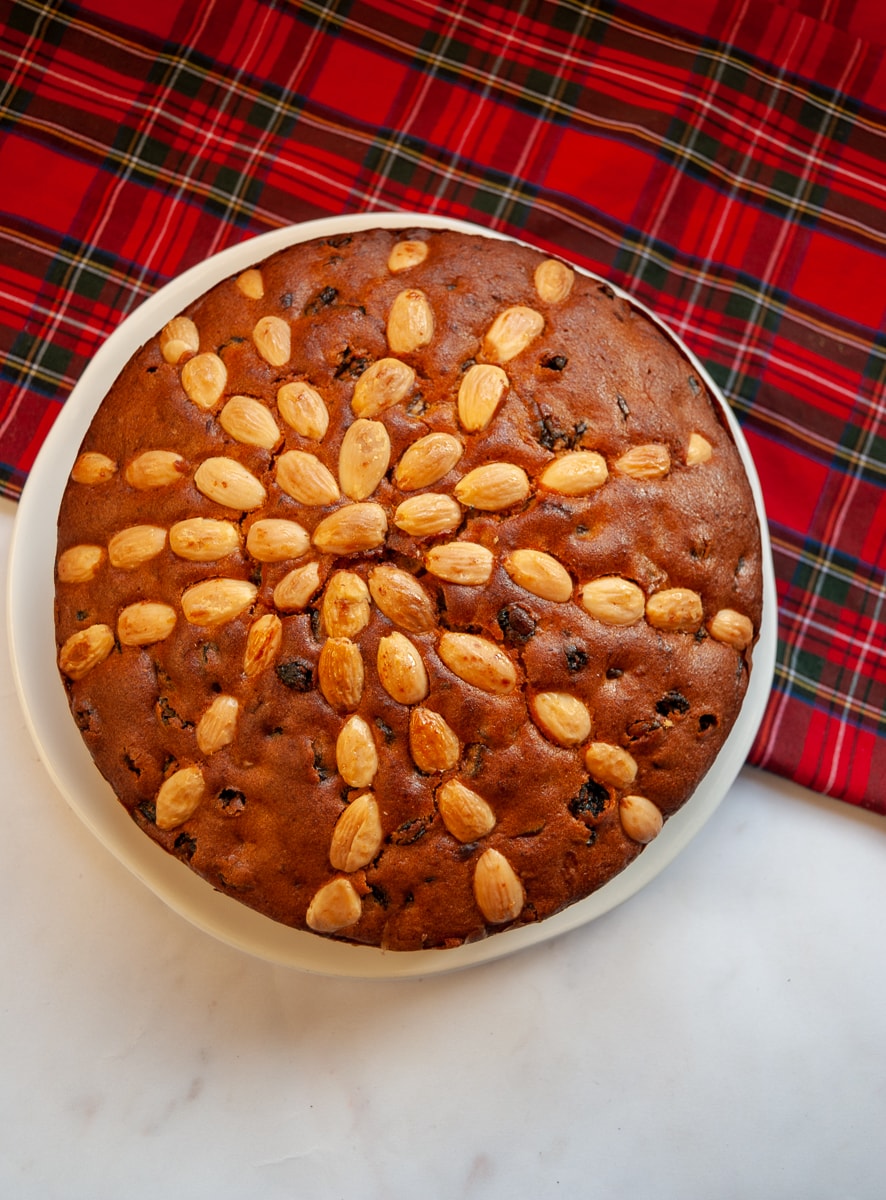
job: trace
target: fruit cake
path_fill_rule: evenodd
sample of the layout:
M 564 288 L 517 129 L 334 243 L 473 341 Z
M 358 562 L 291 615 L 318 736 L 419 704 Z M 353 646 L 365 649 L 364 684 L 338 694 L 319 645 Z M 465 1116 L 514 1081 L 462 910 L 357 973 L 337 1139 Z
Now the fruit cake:
M 373 230 L 297 244 L 220 283 L 171 320 L 131 358 L 96 412 L 74 463 L 59 513 L 55 595 L 58 663 L 74 719 L 99 769 L 142 831 L 212 886 L 278 922 L 325 937 L 397 950 L 451 947 L 547 917 L 589 895 L 627 867 L 690 796 L 715 761 L 743 703 L 761 616 L 761 540 L 753 496 L 730 431 L 701 378 L 678 345 L 619 293 L 556 258 L 508 240 L 419 227 Z

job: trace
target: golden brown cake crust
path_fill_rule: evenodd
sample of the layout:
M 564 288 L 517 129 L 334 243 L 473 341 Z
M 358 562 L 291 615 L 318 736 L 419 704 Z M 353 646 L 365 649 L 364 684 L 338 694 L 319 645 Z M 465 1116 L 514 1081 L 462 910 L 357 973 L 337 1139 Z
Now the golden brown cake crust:
M 449 946 L 549 915 L 586 896 L 624 868 L 694 791 L 731 730 L 744 696 L 761 612 L 760 538 L 752 495 L 731 437 L 690 363 L 647 319 L 604 285 L 515 243 L 417 228 L 379 230 L 298 245 L 213 288 L 132 358 L 93 419 L 60 509 L 56 607 L 60 665 L 75 719 L 99 767 L 141 829 L 220 890 L 288 925 L 395 949 Z M 415 488 L 402 456 L 429 433 L 459 458 L 437 481 Z M 303 530 L 278 562 L 249 530 L 270 518 L 294 522 Z M 219 544 L 216 557 L 195 561 L 190 544 L 169 533 L 194 517 L 208 519 Z M 390 358 L 407 367 L 400 399 L 370 386 L 374 364 Z M 428 504 L 400 506 L 429 492 L 438 496 L 449 527 L 424 535 Z M 219 619 L 219 595 L 187 591 L 207 580 L 233 581 L 232 615 Z M 326 519 L 359 504 L 360 534 L 346 526 L 344 546 Z M 493 325 L 502 312 L 516 308 L 517 350 Z M 300 403 L 290 384 L 309 383 L 322 400 L 322 412 Z M 403 605 L 404 572 L 417 590 L 412 609 Z M 246 467 L 244 496 L 225 463 Z M 431 451 L 418 454 L 419 481 Z M 393 585 L 399 608 L 380 589 Z

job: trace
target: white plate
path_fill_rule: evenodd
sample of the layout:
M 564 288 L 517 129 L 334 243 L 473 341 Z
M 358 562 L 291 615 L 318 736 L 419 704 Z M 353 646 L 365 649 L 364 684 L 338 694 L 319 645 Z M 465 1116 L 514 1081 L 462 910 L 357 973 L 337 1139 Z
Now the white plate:
M 653 314 L 632 300 L 678 344 L 719 402 L 744 462 L 756 500 L 763 546 L 764 598 L 763 621 L 748 692 L 740 716 L 715 764 L 690 801 L 668 821 L 660 836 L 622 873 L 591 896 L 539 924 L 502 932 L 487 940 L 449 950 L 398 953 L 344 944 L 282 926 L 221 894 L 152 842 L 133 822 L 97 770 L 72 718 L 56 667 L 53 604 L 57 513 L 74 457 L 98 405 L 131 355 L 172 317 L 216 283 L 291 244 L 376 227 L 452 228 L 492 236 L 503 236 L 466 222 L 416 213 L 377 213 L 320 219 L 270 232 L 224 251 L 173 280 L 142 305 L 108 339 L 85 370 L 49 434 L 31 472 L 19 506 L 9 560 L 8 625 L 14 676 L 26 719 L 44 765 L 71 807 L 106 847 L 168 905 L 197 926 L 225 942 L 267 960 L 312 972 L 349 977 L 386 978 L 427 975 L 487 962 L 570 931 L 598 917 L 635 894 L 666 867 L 701 829 L 729 790 L 750 749 L 769 696 L 775 663 L 777 616 L 774 575 L 760 485 L 742 431 L 703 366 Z

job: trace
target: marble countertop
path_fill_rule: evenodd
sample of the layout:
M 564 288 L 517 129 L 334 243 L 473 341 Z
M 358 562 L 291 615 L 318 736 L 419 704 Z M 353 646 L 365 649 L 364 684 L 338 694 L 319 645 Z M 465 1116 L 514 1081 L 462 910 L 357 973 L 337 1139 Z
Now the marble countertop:
M 396 981 L 357 981 L 304 974 L 250 957 L 189 926 L 125 870 L 86 830 L 53 785 L 29 737 L 11 681 L 8 646 L 0 640 L 0 754 L 4 775 L 0 876 L 4 884 L 0 1119 L 0 1196 L 21 1198 L 258 1197 L 436 1197 L 593 1196 L 880 1199 L 886 1167 L 885 1031 L 886 821 L 746 768 L 698 838 L 638 895 L 593 923 L 533 949 L 467 971 Z M 0 560 L 5 563 L 16 508 L 0 500 Z

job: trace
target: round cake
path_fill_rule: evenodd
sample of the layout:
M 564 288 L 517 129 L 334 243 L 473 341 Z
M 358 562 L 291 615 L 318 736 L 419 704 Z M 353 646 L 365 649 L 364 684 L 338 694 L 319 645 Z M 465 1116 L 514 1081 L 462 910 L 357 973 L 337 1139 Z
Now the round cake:
M 625 868 L 687 800 L 716 759 L 743 703 L 761 616 L 761 540 L 752 492 L 725 421 L 685 353 L 624 297 L 561 261 L 510 241 L 419 228 L 379 229 L 298 244 L 217 285 L 173 319 L 131 359 L 96 412 L 70 475 L 59 514 L 56 598 L 58 661 L 73 716 L 101 772 L 144 833 L 218 889 L 278 922 L 327 937 L 399 950 L 454 946 L 549 916 L 589 895 Z

